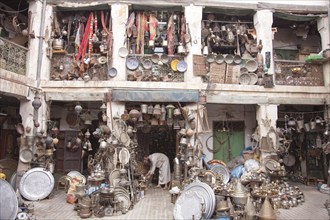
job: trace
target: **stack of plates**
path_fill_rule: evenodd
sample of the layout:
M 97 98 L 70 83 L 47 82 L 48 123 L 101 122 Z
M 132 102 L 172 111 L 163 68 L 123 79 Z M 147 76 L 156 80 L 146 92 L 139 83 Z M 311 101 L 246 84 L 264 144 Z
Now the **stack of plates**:
M 114 189 L 114 194 L 116 198 L 117 196 L 117 198 L 120 203 L 122 202 L 123 206 L 123 210 L 127 210 L 127 212 L 131 205 L 130 195 L 129 197 L 129 191 L 125 189 L 126 188 L 120 186 L 116 186 Z
M 199 219 L 203 218 L 208 219 L 213 215 L 215 208 L 216 204 L 215 195 L 213 190 L 208 184 L 200 182 L 195 182 L 186 186 L 184 190 L 177 200 L 175 204 L 174 211 L 174 220 L 181 219 L 192 219 L 192 216 L 194 216 L 194 219 Z M 202 209 L 204 209 L 205 216 L 202 216 Z

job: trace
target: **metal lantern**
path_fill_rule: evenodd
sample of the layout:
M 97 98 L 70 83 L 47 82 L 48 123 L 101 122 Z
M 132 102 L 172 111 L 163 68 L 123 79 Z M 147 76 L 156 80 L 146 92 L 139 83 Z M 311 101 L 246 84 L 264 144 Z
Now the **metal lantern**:
M 154 108 L 153 109 L 153 115 L 157 118 L 159 119 L 161 115 L 161 109 L 159 104 L 156 104 Z
M 106 111 L 107 107 L 105 103 L 103 103 L 100 108 L 102 111 Z
M 168 118 L 172 118 L 173 116 L 173 110 L 176 108 L 172 105 L 170 104 L 166 106 L 166 107 Z
M 84 136 L 88 139 L 90 137 L 91 133 L 90 134 L 89 129 L 87 129 L 87 130 L 84 135 L 86 135 Z
M 130 119 L 135 122 L 136 121 L 137 121 L 140 116 L 140 112 L 138 110 L 134 109 L 132 109 L 129 113 Z
M 81 107 L 80 103 L 77 103 L 77 104 L 74 109 L 77 114 L 79 115 L 80 114 L 82 110 L 82 105 Z
M 173 121 L 173 129 L 178 130 L 181 128 L 178 122 L 179 121 L 176 117 Z
M 161 121 L 165 121 L 166 119 L 166 110 L 165 105 L 162 105 L 161 108 L 161 114 L 160 119 Z
M 181 110 L 179 108 L 175 108 L 177 109 L 174 109 L 173 115 L 176 116 L 180 116 L 181 114 Z
M 140 105 L 141 109 L 141 113 L 144 114 L 148 113 L 148 108 L 147 104 L 142 104 Z
M 34 99 L 32 103 L 33 108 L 37 111 L 41 106 L 42 105 L 39 94 L 40 93 L 36 92 Z
M 153 106 L 151 104 L 148 106 L 147 113 L 149 114 L 153 114 Z
M 91 125 L 92 123 L 92 116 L 90 112 L 88 111 L 84 116 L 84 124 L 87 125 Z

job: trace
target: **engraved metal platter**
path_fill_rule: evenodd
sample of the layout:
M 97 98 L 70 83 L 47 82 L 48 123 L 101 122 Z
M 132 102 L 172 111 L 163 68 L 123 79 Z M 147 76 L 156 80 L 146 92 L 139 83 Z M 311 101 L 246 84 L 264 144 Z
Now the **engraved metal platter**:
M 175 204 L 174 213 L 174 219 L 190 219 L 193 217 L 191 216 L 187 216 L 191 214 L 187 212 L 186 214 L 187 210 L 183 208 L 191 205 L 188 204 L 193 203 L 200 203 L 199 206 L 199 210 L 202 210 L 202 204 L 204 207 L 205 213 L 204 218 L 208 219 L 212 216 L 215 209 L 216 204 L 215 195 L 213 190 L 208 184 L 201 182 L 194 182 L 185 187 L 184 191 L 182 193 L 177 200 Z M 182 198 L 179 198 L 183 195 L 186 195 Z M 203 199 L 198 199 L 201 197 Z M 195 194 L 192 192 L 196 192 Z M 186 193 L 189 192 L 191 193 Z M 190 194 L 189 196 L 187 195 Z
M 201 204 L 205 202 L 203 197 L 199 191 L 193 191 L 189 190 L 182 193 L 176 202 L 175 205 L 173 213 L 174 213 L 174 219 L 178 220 L 180 219 L 184 220 L 187 219 L 191 219 L 193 215 L 195 219 L 201 219 L 202 216 L 201 211 Z
M 0 211 L 0 219 L 12 220 L 16 219 L 16 217 L 18 210 L 18 200 L 15 192 L 12 186 L 5 180 L 0 179 Z
M 32 201 L 41 200 L 45 198 L 50 194 L 54 187 L 54 178 L 51 172 L 48 171 L 43 168 L 32 168 L 23 175 L 21 180 L 19 184 L 19 189 L 22 196 L 27 199 Z

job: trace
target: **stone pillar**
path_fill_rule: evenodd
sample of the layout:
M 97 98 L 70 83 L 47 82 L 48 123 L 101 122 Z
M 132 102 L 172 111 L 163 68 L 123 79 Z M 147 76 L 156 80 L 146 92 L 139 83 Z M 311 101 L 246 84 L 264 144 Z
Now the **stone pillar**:
M 329 49 L 330 49 L 330 34 L 329 36 L 330 30 L 329 21 L 328 17 L 322 17 L 318 20 L 317 24 L 319 33 L 320 33 L 321 39 L 322 50 Z M 328 87 L 330 86 L 330 77 L 328 73 L 330 72 L 330 63 L 328 62 L 327 62 L 324 64 L 323 65 L 324 85 Z
M 256 117 L 258 124 L 258 131 L 260 136 L 260 140 L 258 141 L 261 141 L 262 137 L 266 137 L 271 128 L 274 128 L 276 131 L 276 122 L 278 118 L 278 107 L 279 106 L 275 105 L 262 104 L 257 106 L 256 113 Z M 263 159 L 268 155 L 273 153 L 271 152 L 261 152 L 261 156 L 260 159 L 261 163 L 263 163 Z M 276 136 L 273 132 L 268 135 L 272 138 L 273 145 L 276 149 Z M 275 151 L 274 152 L 276 155 Z
M 264 63 L 265 61 L 266 56 L 265 54 L 266 52 L 270 52 L 271 62 L 270 68 L 268 70 L 268 74 L 274 74 L 273 50 L 273 35 L 272 31 L 273 17 L 273 13 L 269 10 L 259 10 L 255 13 L 254 18 L 254 26 L 256 30 L 257 34 L 257 43 L 259 43 L 259 40 L 262 40 L 263 48 L 261 52 L 264 58 Z
M 118 55 L 119 48 L 124 46 L 126 27 L 126 23 L 129 15 L 128 14 L 128 5 L 126 4 L 113 4 L 114 5 L 111 5 L 112 27 L 113 41 L 112 51 L 113 49 L 112 56 L 112 61 L 113 67 L 117 69 L 118 75 L 116 76 L 116 80 L 123 81 L 127 80 L 126 79 L 126 71 L 125 62 L 126 58 L 123 58 Z
M 29 37 L 29 49 L 27 63 L 27 77 L 34 79 L 37 79 L 38 60 L 38 56 L 41 56 L 39 62 L 41 62 L 40 78 L 43 80 L 49 80 L 50 68 L 50 60 L 47 56 L 46 50 L 48 46 L 52 46 L 49 42 L 51 37 L 52 27 L 52 19 L 53 7 L 49 5 L 46 6 L 44 27 L 41 26 L 41 19 L 43 7 L 42 1 L 31 1 L 29 5 L 29 11 L 31 11 L 32 15 L 31 21 L 30 34 L 34 33 L 34 37 Z M 39 54 L 39 41 L 41 40 L 43 41 L 41 54 Z M 44 32 L 40 34 L 41 27 L 43 28 Z
M 193 43 L 188 43 L 189 53 L 186 58 L 186 62 L 189 63 L 193 63 L 193 56 L 194 54 L 199 55 L 201 55 L 201 24 L 203 8 L 202 6 L 195 6 L 192 4 L 188 5 L 190 6 L 185 6 L 185 15 L 187 24 L 189 25 L 191 37 L 191 42 Z M 189 67 L 185 73 L 185 81 L 188 82 L 197 83 L 201 83 L 201 77 L 194 76 L 193 71 L 193 66 L 189 66 Z M 188 32 L 188 27 L 187 29 L 187 34 Z

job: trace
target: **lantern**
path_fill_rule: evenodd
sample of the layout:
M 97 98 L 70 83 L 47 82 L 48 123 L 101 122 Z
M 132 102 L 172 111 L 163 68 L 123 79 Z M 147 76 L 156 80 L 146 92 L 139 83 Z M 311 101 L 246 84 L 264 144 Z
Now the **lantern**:
M 170 104 L 166 106 L 166 107 L 168 118 L 172 118 L 173 116 L 173 110 L 176 108 L 172 105 Z
M 37 112 L 38 110 L 41 106 L 42 104 L 40 99 L 39 92 L 36 92 L 34 99 L 32 103 L 33 108 L 34 108 Z

